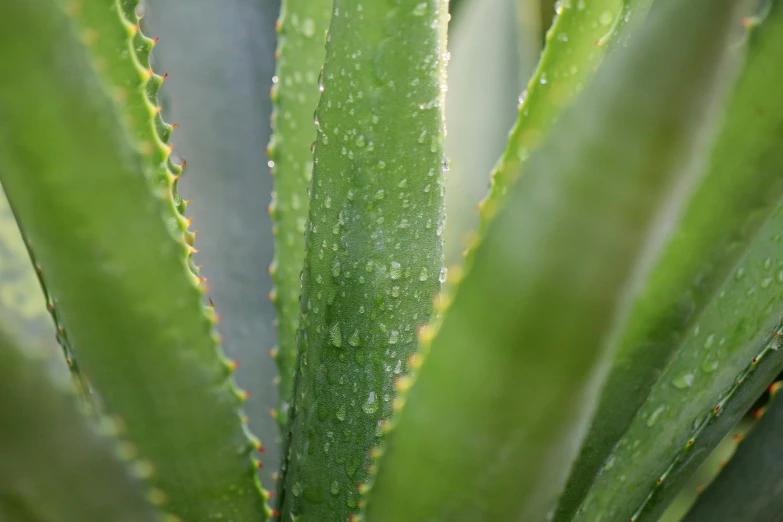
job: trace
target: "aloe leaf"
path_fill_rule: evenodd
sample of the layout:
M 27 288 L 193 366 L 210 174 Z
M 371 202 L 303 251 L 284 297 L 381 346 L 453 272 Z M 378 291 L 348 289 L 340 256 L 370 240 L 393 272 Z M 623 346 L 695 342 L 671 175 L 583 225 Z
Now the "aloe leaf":
M 327 45 L 327 56 L 323 74 L 323 92 L 317 111 L 318 133 L 307 230 L 296 390 L 290 426 L 290 447 L 284 476 L 285 494 L 281 501 L 282 517 L 316 521 L 341 519 L 359 510 L 357 485 L 369 480 L 370 450 L 378 444 L 382 423 L 392 414 L 393 380 L 406 372 L 408 356 L 417 349 L 416 330 L 431 317 L 433 296 L 438 292 L 442 260 L 443 193 L 443 112 L 447 1 L 402 0 L 392 6 L 355 0 L 336 0 Z
M 125 444 L 124 451 L 118 442 L 98 433 L 94 426 L 90 426 L 79 410 L 74 394 L 52 384 L 47 377 L 42 358 L 25 357 L 6 333 L 0 333 L 0 416 L 3 420 L 0 436 L 0 518 L 10 522 L 152 522 L 159 520 L 154 507 L 147 498 L 148 493 L 139 478 L 133 476 L 128 462 L 123 462 L 118 455 L 124 452 L 128 459 L 133 447 Z
M 543 520 L 564 483 L 596 400 L 617 325 L 651 254 L 660 246 L 678 202 L 673 196 L 685 193 L 701 172 L 691 164 L 704 149 L 703 123 L 720 89 L 732 2 L 720 0 L 700 0 L 663 10 L 623 51 L 612 55 L 574 106 L 564 112 L 543 146 L 529 158 L 526 173 L 510 192 L 511 201 L 490 226 L 475 254 L 475 264 L 462 282 L 391 433 L 367 502 L 366 520 Z
M 250 454 L 256 444 L 246 434 L 237 412 L 241 400 L 230 381 L 230 366 L 220 357 L 210 315 L 202 304 L 203 293 L 188 266 L 190 250 L 172 196 L 172 176 L 162 182 L 141 154 L 154 152 L 122 125 L 123 113 L 106 92 L 110 76 L 96 76 L 101 62 L 74 39 L 72 22 L 50 0 L 34 0 L 17 6 L 0 21 L 0 61 L 17 73 L 0 79 L 0 105 L 3 115 L 0 131 L 0 179 L 15 213 L 36 250 L 36 257 L 47 277 L 47 285 L 61 314 L 82 368 L 99 393 L 107 412 L 117 417 L 123 431 L 154 470 L 149 482 L 166 496 L 165 509 L 184 520 L 196 522 L 222 517 L 237 521 L 263 520 L 266 512 Z M 107 39 L 112 24 L 122 24 L 115 6 L 105 24 Z M 38 35 L 28 46 L 13 45 L 26 34 Z M 134 25 L 123 24 L 130 36 Z
M 305 252 L 305 229 L 308 212 L 308 186 L 312 176 L 313 160 L 311 146 L 316 136 L 313 116 L 320 94 L 318 79 L 325 57 L 325 38 L 331 17 L 333 0 L 283 0 L 278 26 L 278 53 L 277 68 L 272 95 L 275 108 L 272 118 L 274 130 L 268 150 L 275 179 L 273 200 L 269 211 L 274 220 L 275 256 L 271 269 L 274 282 L 273 299 L 277 312 L 278 334 L 278 348 L 275 357 L 278 367 L 280 380 L 277 419 L 280 426 L 285 428 L 292 397 L 297 353 L 296 338 L 299 322 L 300 279 Z
M 777 149 L 783 126 L 783 103 L 764 95 L 766 86 L 783 83 L 783 71 L 777 66 L 778 50 L 783 43 L 782 18 L 777 7 L 768 20 L 748 36 L 746 66 L 729 100 L 722 127 L 714 146 L 703 182 L 695 194 L 665 251 L 646 283 L 640 298 L 635 304 L 586 441 L 559 506 L 557 520 L 569 520 L 583 499 L 592 481 L 625 431 L 673 356 L 687 341 L 687 332 L 693 328 L 733 267 L 747 250 L 783 194 L 783 181 L 780 176 L 783 165 L 783 157 Z M 738 59 L 746 52 L 743 47 L 735 50 Z
M 783 430 L 783 401 L 776 392 L 761 418 L 747 437 L 743 439 L 734 455 L 713 482 L 697 499 L 690 512 L 684 517 L 683 522 L 719 521 L 724 522 L 743 522 L 749 520 L 766 520 L 770 521 L 779 519 L 783 503 L 779 493 L 783 483 L 783 471 L 779 465 L 783 456 L 783 447 L 780 443 L 780 435 Z
M 155 69 L 169 74 L 160 91 L 164 120 L 179 123 L 171 139 L 177 144 L 172 154 L 188 159 L 186 173 L 178 182 L 178 189 L 183 199 L 194 200 L 186 209 L 199 233 L 194 262 L 205 265 L 198 272 L 208 278 L 209 294 L 221 316 L 219 327 L 226 355 L 241 362 L 235 373 L 237 383 L 251 394 L 242 409 L 249 417 L 248 425 L 264 444 L 265 467 L 259 473 L 266 489 L 275 488 L 271 475 L 277 470 L 279 429 L 274 422 L 269 422 L 269 412 L 277 404 L 277 390 L 274 381 L 277 371 L 267 351 L 275 345 L 274 306 L 265 293 L 272 287 L 271 276 L 262 268 L 271 264 L 273 242 L 271 218 L 260 210 L 260 206 L 269 202 L 273 177 L 264 175 L 268 158 L 260 145 L 269 142 L 269 121 L 272 109 L 268 94 L 274 72 L 275 22 L 279 14 L 279 2 L 248 2 L 244 0 L 145 0 L 142 27 L 146 35 L 162 35 L 150 57 Z M 227 34 L 244 35 L 240 38 L 226 38 Z
M 551 26 L 547 32 L 545 46 L 537 67 L 520 99 L 517 121 L 511 131 L 506 148 L 492 172 L 490 192 L 480 205 L 480 221 L 478 237 L 481 238 L 496 212 L 504 205 L 507 192 L 521 173 L 524 164 L 561 113 L 583 89 L 613 43 L 628 34 L 626 28 L 632 21 L 645 17 L 652 0 L 563 0 L 557 4 L 557 13 Z M 542 24 L 547 17 L 542 10 Z
M 580 521 L 630 518 L 637 522 L 656 520 L 677 492 L 681 484 L 746 412 L 771 381 L 783 368 L 783 351 L 779 351 L 783 300 L 783 265 L 776 259 L 783 231 L 783 207 L 779 207 L 772 219 L 763 228 L 751 250 L 700 319 L 682 348 L 672 360 L 605 464 L 575 518 Z

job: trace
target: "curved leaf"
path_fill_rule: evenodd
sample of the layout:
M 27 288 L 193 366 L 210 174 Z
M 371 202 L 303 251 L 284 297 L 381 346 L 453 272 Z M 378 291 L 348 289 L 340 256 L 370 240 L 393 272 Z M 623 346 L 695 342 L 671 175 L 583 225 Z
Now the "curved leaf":
M 736 452 L 709 487 L 701 494 L 683 522 L 709 522 L 717 520 L 724 522 L 744 522 L 748 520 L 771 521 L 779 520 L 783 511 L 783 497 L 779 494 L 783 488 L 783 468 L 779 465 L 783 458 L 783 445 L 780 440 L 783 429 L 783 400 L 777 393 L 751 432 L 740 444 Z
M 270 212 L 274 220 L 275 248 L 275 259 L 271 268 L 275 287 L 272 294 L 277 313 L 278 347 L 275 356 L 279 372 L 279 395 L 277 417 L 279 425 L 285 428 L 293 392 L 297 351 L 296 342 L 300 316 L 299 301 L 301 286 L 300 280 L 305 250 L 305 229 L 308 212 L 308 186 L 312 176 L 313 160 L 311 145 L 317 137 L 313 117 L 320 95 L 318 80 L 326 55 L 325 38 L 331 17 L 333 0 L 283 0 L 278 27 L 278 52 L 277 68 L 272 95 L 276 108 L 272 117 L 274 132 L 268 150 L 272 162 L 272 173 L 275 177 L 274 194 Z
M 296 390 L 290 428 L 290 447 L 284 479 L 286 496 L 280 500 L 283 520 L 294 516 L 303 521 L 341 520 L 359 510 L 357 485 L 369 480 L 370 450 L 379 444 L 380 426 L 392 413 L 393 381 L 407 370 L 407 357 L 417 349 L 416 330 L 431 317 L 433 298 L 439 290 L 442 261 L 443 193 L 443 112 L 447 1 L 402 0 L 393 4 L 355 0 L 336 0 L 328 41 L 323 77 L 323 93 L 317 111 L 318 133 L 307 230 Z
M 460 286 L 394 428 L 368 498 L 367 521 L 488 520 L 543 520 L 563 485 L 595 402 L 615 332 L 651 253 L 658 249 L 678 208 L 678 194 L 686 193 L 699 174 L 692 161 L 704 150 L 703 124 L 722 83 L 722 63 L 732 9 L 731 1 L 702 0 L 683 3 L 663 12 L 624 50 L 610 57 L 576 104 L 564 113 L 543 146 L 531 156 L 526 173 L 510 192 L 510 203 L 493 221 L 475 254 L 475 264 Z
M 0 333 L 0 417 L 3 423 L 0 432 L 0 519 L 10 522 L 154 522 L 159 519 L 139 478 L 132 476 L 130 463 L 121 461 L 116 454 L 125 454 L 125 460 L 132 456 L 132 445 L 121 446 L 107 437 L 99 435 L 79 411 L 75 395 L 51 384 L 41 366 L 42 361 L 23 356 L 4 333 Z
M 249 455 L 256 445 L 246 434 L 237 412 L 241 401 L 230 382 L 230 367 L 220 357 L 211 318 L 202 304 L 203 295 L 188 264 L 191 250 L 172 190 L 173 176 L 150 169 L 148 159 L 158 153 L 134 132 L 143 128 L 123 125 L 128 115 L 109 97 L 112 74 L 95 75 L 102 62 L 73 38 L 74 27 L 88 44 L 125 32 L 125 53 L 137 28 L 122 18 L 117 3 L 103 10 L 102 34 L 85 33 L 82 25 L 67 19 L 51 0 L 32 0 L 18 5 L 0 21 L 0 61 L 16 73 L 0 78 L 0 180 L 36 254 L 82 368 L 98 392 L 108 412 L 119 417 L 126 434 L 155 470 L 150 482 L 167 496 L 165 509 L 189 522 L 211 520 L 220 515 L 236 521 L 256 521 L 265 517 L 264 502 Z M 126 87 L 129 102 L 148 88 L 140 79 Z M 30 32 L 38 36 L 26 46 L 13 44 Z M 152 144 L 156 136 L 150 119 L 147 131 Z
M 729 273 L 747 249 L 763 249 L 762 263 L 768 254 L 765 247 L 752 242 L 765 243 L 774 232 L 758 232 L 783 195 L 783 155 L 779 151 L 779 141 L 783 133 L 783 105 L 778 98 L 767 94 L 768 85 L 783 84 L 783 70 L 778 66 L 779 50 L 783 43 L 782 18 L 777 7 L 769 20 L 749 34 L 746 67 L 729 99 L 722 127 L 715 143 L 705 177 L 655 268 L 646 282 L 639 300 L 635 303 L 591 428 L 560 505 L 557 520 L 569 520 L 583 499 L 592 481 L 630 425 L 638 411 L 674 356 L 681 350 L 697 351 L 701 348 L 688 341 L 688 334 L 701 319 L 709 316 L 711 303 Z M 746 52 L 744 47 L 735 50 L 738 58 Z M 634 465 L 637 473 L 643 477 L 643 467 Z M 716 327 L 728 332 L 714 319 Z

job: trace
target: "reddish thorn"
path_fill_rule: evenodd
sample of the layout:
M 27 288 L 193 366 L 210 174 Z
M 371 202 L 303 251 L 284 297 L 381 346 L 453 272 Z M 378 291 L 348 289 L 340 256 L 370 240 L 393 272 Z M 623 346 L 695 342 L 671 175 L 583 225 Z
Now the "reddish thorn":
M 199 283 L 203 283 L 207 281 L 207 278 L 202 276 L 202 277 L 199 278 Z
M 184 200 L 184 202 L 186 205 L 190 205 L 192 204 L 194 200 L 190 199 L 188 200 Z
M 281 513 L 277 510 L 272 509 L 271 512 L 272 516 L 279 516 L 280 514 Z M 270 493 L 270 497 L 271 499 L 271 495 Z
M 268 494 L 268 498 L 275 498 L 276 494 L 275 492 L 269 492 Z
M 258 443 L 256 446 L 256 451 L 258 451 L 260 453 L 265 454 L 265 449 L 262 443 Z
M 208 300 L 211 307 L 214 308 L 214 304 L 212 298 L 210 297 L 208 297 Z
M 47 306 L 50 311 L 54 311 L 54 304 L 49 302 Z
M 187 160 L 185 159 L 184 158 L 180 166 L 183 170 L 184 169 L 187 163 Z
M 62 335 L 64 331 L 63 328 L 58 326 L 57 329 L 57 333 L 60 335 Z
M 168 76 L 168 72 L 164 72 L 163 77 L 162 75 L 161 81 L 165 80 Z
M 180 126 L 179 125 L 178 123 L 172 123 L 171 126 L 172 128 L 176 128 Z
M 240 365 L 240 361 L 235 359 L 229 361 L 228 365 L 231 370 L 236 370 L 239 366 Z
M 756 358 L 755 356 L 752 361 L 752 364 L 756 364 L 758 360 L 757 356 Z
M 157 36 L 153 39 L 153 43 L 157 43 L 159 40 L 159 36 Z
M 716 412 L 716 413 L 720 411 L 722 406 L 718 405 L 714 408 L 714 412 Z
M 255 462 L 256 468 L 260 469 L 263 468 L 263 463 L 261 461 L 257 461 Z
M 73 365 L 73 361 L 69 356 L 67 359 L 66 357 L 66 362 L 69 367 Z
M 249 398 L 250 394 L 251 393 L 247 390 L 243 390 L 240 392 L 240 396 L 243 400 L 247 400 Z

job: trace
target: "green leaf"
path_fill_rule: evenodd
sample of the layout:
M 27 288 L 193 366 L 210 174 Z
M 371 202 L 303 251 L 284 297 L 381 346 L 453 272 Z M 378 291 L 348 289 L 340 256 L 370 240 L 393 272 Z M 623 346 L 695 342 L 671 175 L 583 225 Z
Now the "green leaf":
M 277 313 L 278 335 L 278 348 L 275 357 L 279 372 L 279 394 L 277 420 L 282 429 L 286 427 L 290 405 L 292 400 L 297 352 L 296 340 L 300 314 L 299 301 L 305 246 L 305 230 L 308 212 L 308 186 L 312 176 L 313 160 L 311 145 L 317 137 L 313 117 L 320 95 L 318 79 L 325 58 L 325 39 L 331 16 L 333 0 L 283 0 L 278 25 L 278 57 L 272 97 L 275 107 L 272 119 L 274 130 L 268 151 L 272 162 L 272 173 L 275 177 L 274 192 L 270 213 L 274 220 L 275 256 L 271 269 L 275 287 L 272 294 Z
M 127 462 L 122 462 L 116 454 L 123 454 L 119 443 L 97 432 L 80 412 L 74 394 L 54 385 L 47 378 L 42 359 L 36 361 L 23 355 L 5 333 L 0 333 L 0 417 L 3 423 L 0 432 L 0 519 L 12 522 L 153 522 L 159 519 L 139 478 L 133 476 Z M 125 445 L 125 453 L 132 452 L 132 446 Z
M 780 517 L 781 507 L 780 489 L 783 484 L 783 468 L 779 465 L 783 457 L 783 447 L 780 443 L 780 435 L 783 430 L 783 401 L 776 392 L 764 413 L 751 432 L 740 444 L 735 454 L 708 488 L 701 494 L 683 522 L 708 522 L 718 520 L 722 522 L 744 522 L 750 520 L 775 520 Z
M 291 442 L 284 476 L 285 494 L 281 501 L 282 518 L 299 517 L 304 521 L 342 520 L 359 509 L 357 485 L 369 480 L 370 450 L 379 443 L 382 423 L 392 414 L 393 381 L 407 371 L 407 357 L 417 349 L 416 330 L 430 318 L 442 265 L 443 189 L 443 112 L 447 1 L 402 0 L 391 6 L 382 2 L 336 0 L 328 41 L 323 77 L 323 92 L 317 111 L 318 133 L 307 230 L 297 382 L 291 424 Z
M 32 244 L 83 370 L 99 394 L 107 412 L 118 417 L 126 435 L 155 470 L 150 482 L 167 496 L 166 510 L 189 522 L 212 520 L 218 515 L 237 521 L 256 521 L 265 517 L 264 501 L 249 454 L 256 444 L 246 435 L 238 415 L 240 400 L 230 381 L 230 367 L 221 359 L 212 329 L 214 320 L 202 304 L 203 295 L 188 264 L 190 250 L 172 191 L 173 176 L 159 177 L 142 153 L 156 154 L 123 125 L 125 113 L 112 101 L 106 87 L 111 75 L 96 76 L 100 62 L 73 38 L 73 26 L 51 0 L 35 0 L 20 4 L 0 20 L 0 62 L 16 72 L 0 79 L 0 179 L 16 215 Z M 105 9 L 132 34 L 135 27 L 119 20 L 117 10 Z M 14 44 L 31 33 L 37 36 L 22 47 Z M 140 82 L 128 86 L 128 95 L 146 87 Z M 111 34 L 107 18 L 104 36 Z
M 475 254 L 475 264 L 460 286 L 389 439 L 367 506 L 367 521 L 411 520 L 543 520 L 563 486 L 595 403 L 616 329 L 653 253 L 657 251 L 678 209 L 676 195 L 685 194 L 700 175 L 692 160 L 704 151 L 703 126 L 723 79 L 722 59 L 728 36 L 732 1 L 702 0 L 678 4 L 676 9 L 664 10 L 631 43 L 628 49 L 611 56 L 574 106 L 564 112 L 541 148 L 529 160 L 526 173 L 510 191 L 510 202 L 492 223 Z
M 750 254 L 756 263 L 763 263 L 770 253 L 765 245 L 773 231 L 758 232 L 783 195 L 783 156 L 779 152 L 779 141 L 783 131 L 783 102 L 766 94 L 768 86 L 783 83 L 783 71 L 778 65 L 778 51 L 783 44 L 783 18 L 777 6 L 767 21 L 749 35 L 746 66 L 729 100 L 721 129 L 706 167 L 707 173 L 659 261 L 645 284 L 639 300 L 635 303 L 591 428 L 560 505 L 557 520 L 570 520 L 586 494 L 592 481 L 632 422 L 642 423 L 637 412 L 678 350 L 690 350 L 693 355 L 703 348 L 688 342 L 688 334 L 700 320 L 704 322 L 711 312 L 706 306 L 730 306 L 711 303 L 729 273 L 746 251 L 762 249 L 761 254 Z M 730 333 L 717 317 L 711 327 Z M 635 474 L 645 475 L 642 467 L 634 461 Z M 735 50 L 736 60 L 746 52 L 744 47 Z M 743 302 L 766 298 L 738 296 Z M 774 279 L 771 273 L 767 285 Z
M 249 2 L 243 0 L 145 0 L 142 26 L 145 34 L 162 36 L 150 57 L 156 69 L 170 73 L 159 91 L 165 120 L 179 123 L 172 136 L 176 155 L 187 160 L 187 169 L 176 185 L 182 197 L 195 203 L 187 206 L 187 215 L 193 219 L 192 228 L 199 229 L 195 262 L 203 266 L 198 272 L 209 279 L 209 295 L 221 317 L 219 328 L 226 355 L 241 362 L 235 374 L 236 382 L 251 394 L 243 406 L 251 429 L 264 443 L 265 466 L 260 473 L 262 484 L 268 489 L 274 488 L 273 474 L 279 462 L 279 427 L 269 420 L 269 412 L 277 404 L 277 390 L 274 381 L 277 371 L 267 351 L 275 345 L 274 306 L 266 294 L 272 286 L 271 277 L 263 268 L 271 263 L 273 243 L 271 218 L 260 209 L 269 202 L 273 179 L 263 173 L 268 160 L 261 145 L 269 141 L 271 105 L 268 95 L 274 73 L 275 23 L 280 10 L 277 2 Z M 227 34 L 242 34 L 243 38 L 226 38 Z
M 779 207 L 774 217 L 765 225 L 750 252 L 699 320 L 695 328 L 661 377 L 597 477 L 575 520 L 586 521 L 610 517 L 624 519 L 631 517 L 638 522 L 656 520 L 678 491 L 681 484 L 746 412 L 771 381 L 783 368 L 783 351 L 778 351 L 783 311 L 783 264 L 773 260 L 779 251 L 783 224 L 783 207 Z
M 575 96 L 580 93 L 600 64 L 606 53 L 618 40 L 627 37 L 626 27 L 630 25 L 632 20 L 644 19 L 652 0 L 564 0 L 558 4 L 556 16 L 546 35 L 545 46 L 536 70 L 522 95 L 517 120 L 510 134 L 506 148 L 494 169 L 489 193 L 480 206 L 479 242 L 495 214 L 505 203 L 508 191 L 521 173 L 530 154 L 539 147 L 540 143 L 563 110 L 571 104 Z

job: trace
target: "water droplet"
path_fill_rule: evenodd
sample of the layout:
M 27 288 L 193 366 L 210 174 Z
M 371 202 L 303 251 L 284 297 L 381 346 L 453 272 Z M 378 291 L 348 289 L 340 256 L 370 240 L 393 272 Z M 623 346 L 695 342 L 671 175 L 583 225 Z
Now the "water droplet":
M 294 495 L 294 496 L 298 497 L 301 495 L 302 489 L 301 483 L 297 482 L 295 482 L 291 489 L 291 490 Z
M 339 259 L 335 259 L 334 263 L 332 264 L 331 271 L 332 276 L 336 278 L 340 276 L 341 272 L 341 264 Z
M 396 330 L 392 330 L 389 335 L 388 342 L 389 345 L 393 345 L 397 343 L 399 339 L 399 332 Z
M 773 280 L 773 278 L 771 277 L 767 277 L 761 280 L 760 286 L 763 288 L 768 288 L 771 284 Z
M 426 281 L 428 278 L 428 270 L 426 267 L 422 267 L 422 268 L 419 275 L 419 281 Z
M 335 496 L 339 495 L 340 491 L 340 485 L 338 481 L 334 481 L 331 483 L 330 490 L 331 494 Z
M 744 278 L 745 274 L 745 270 L 744 267 L 739 267 L 736 271 L 734 275 L 734 279 L 738 281 Z
M 342 346 L 342 336 L 341 327 L 340 323 L 335 323 L 330 331 L 330 340 L 332 345 L 339 348 Z
M 711 373 L 716 370 L 719 366 L 719 361 L 717 360 L 704 360 L 700 366 L 702 370 L 706 373 Z
M 413 15 L 416 16 L 423 16 L 426 14 L 427 4 L 426 2 L 422 2 L 418 4 L 417 4 L 413 10 Z
M 763 265 L 764 269 L 769 270 L 772 266 L 772 259 L 773 258 L 770 257 L 766 258 Z
M 379 405 L 374 392 L 370 392 L 368 396 L 367 401 L 364 403 L 362 408 L 365 413 L 370 414 L 375 413 L 378 409 Z
M 675 388 L 680 389 L 685 389 L 691 387 L 693 383 L 694 379 L 694 374 L 689 371 L 686 371 L 681 373 L 674 378 L 672 382 Z
M 354 331 L 350 337 L 349 336 L 348 342 L 351 346 L 356 347 L 360 346 L 361 342 L 358 330 L 354 330 Z
M 704 343 L 704 348 L 709 348 L 714 344 L 715 338 L 715 334 L 710 334 L 707 338 Z
M 396 297 L 395 298 L 399 297 L 400 293 L 400 287 L 398 286 L 394 286 L 392 289 L 391 293 L 392 297 Z
M 390 267 L 390 276 L 392 280 L 396 280 L 400 278 L 402 274 L 402 268 L 399 262 L 395 261 L 392 261 Z
M 336 418 L 341 422 L 345 420 L 346 419 L 347 411 L 346 407 L 343 403 L 342 405 L 339 405 L 336 411 Z
M 312 38 L 315 33 L 315 24 L 313 20 L 307 17 L 302 23 L 302 32 L 306 38 Z
M 664 411 L 666 406 L 662 405 L 661 405 L 654 411 L 649 415 L 647 422 L 647 427 L 651 427 L 655 424 L 657 420 Z
M 602 12 L 600 16 L 599 15 L 599 20 L 600 24 L 604 25 L 608 25 L 612 22 L 613 18 L 613 16 L 611 12 L 607 10 L 607 11 Z
M 440 271 L 439 278 L 440 283 L 444 283 L 446 281 L 447 277 L 447 269 L 446 267 L 442 267 Z

